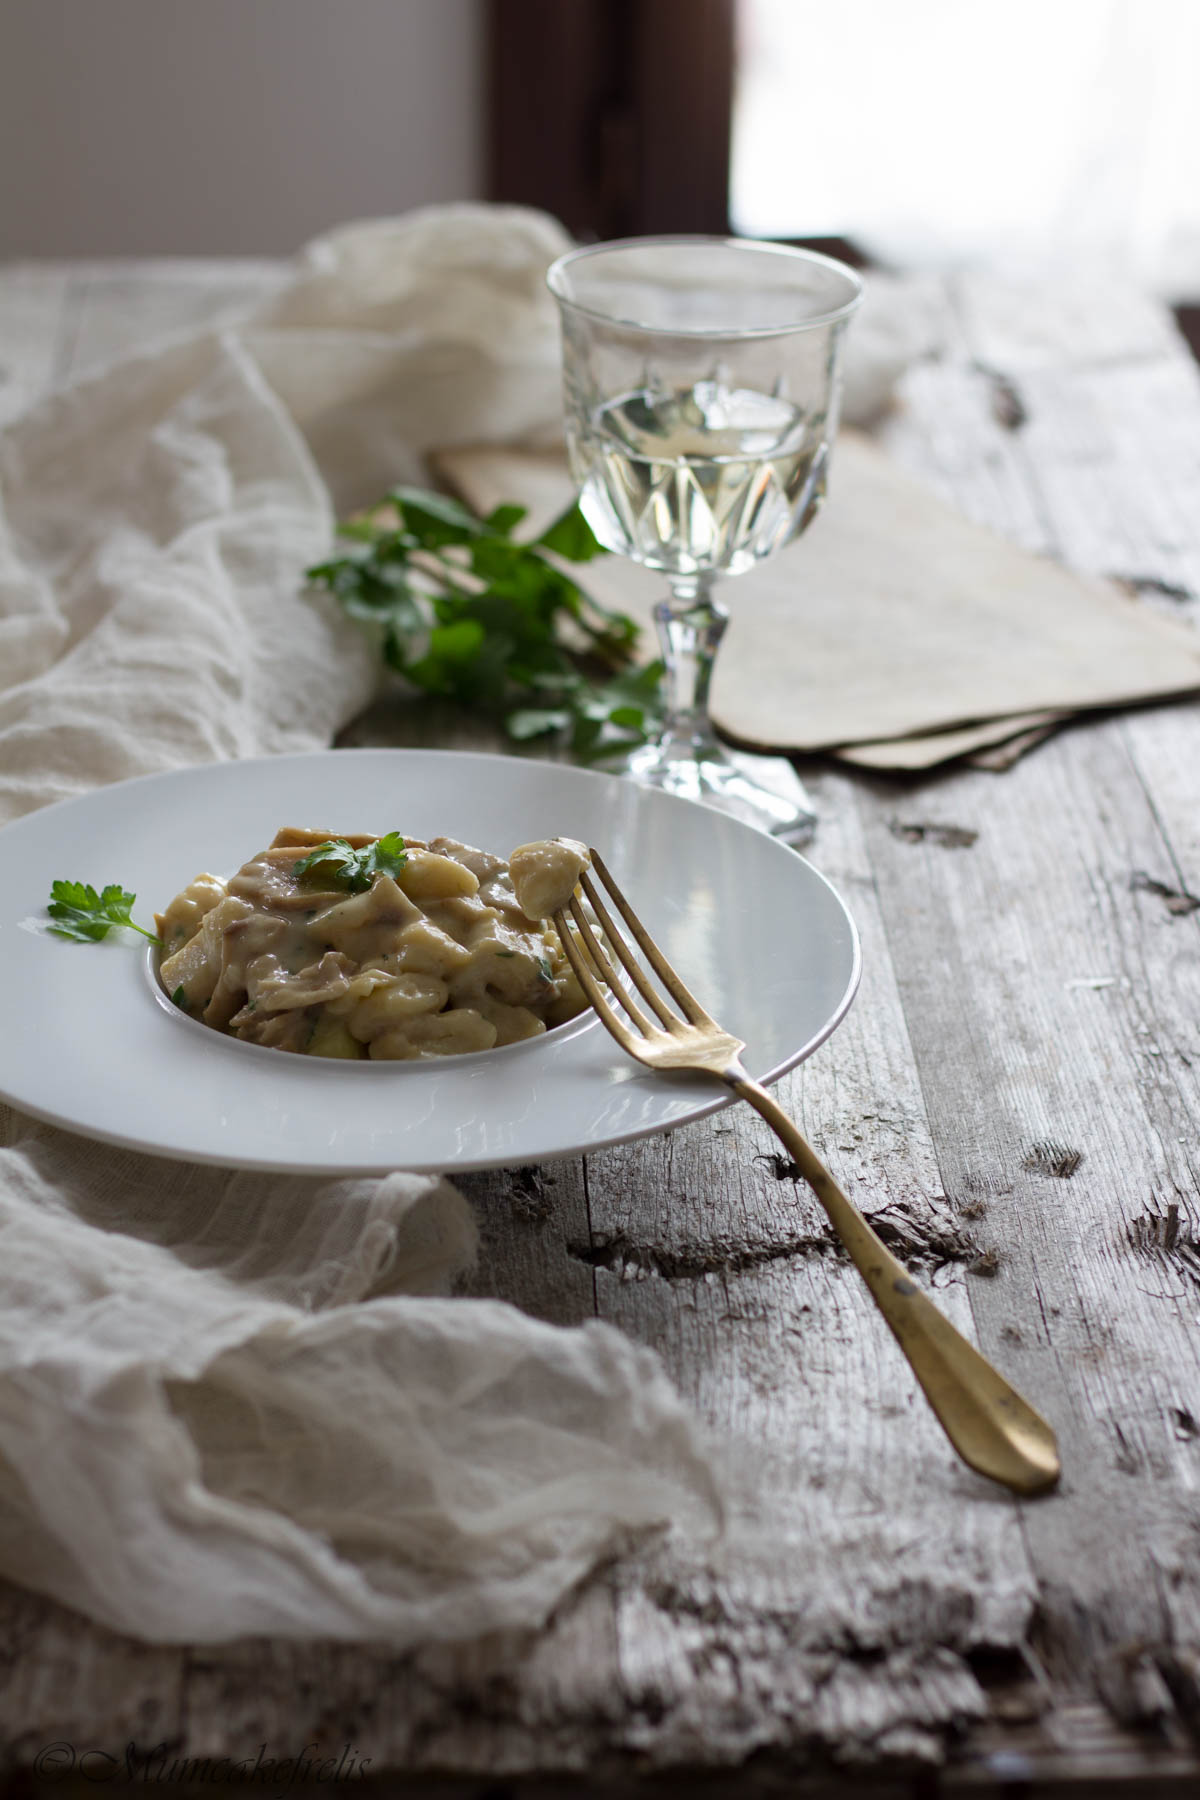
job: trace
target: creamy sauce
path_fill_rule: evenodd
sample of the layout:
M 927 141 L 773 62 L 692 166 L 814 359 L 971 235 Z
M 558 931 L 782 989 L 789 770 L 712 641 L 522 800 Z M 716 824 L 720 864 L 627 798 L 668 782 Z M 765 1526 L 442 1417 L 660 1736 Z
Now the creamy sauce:
M 164 990 L 188 1013 L 229 1036 L 289 1051 L 346 1059 L 407 1060 L 487 1049 L 537 1035 L 583 1011 L 586 1005 L 554 934 L 518 899 L 505 859 L 446 838 L 405 841 L 406 861 L 395 875 L 376 873 L 368 891 L 353 894 L 332 884 L 320 865 L 298 875 L 296 866 L 331 834 L 288 828 L 227 882 L 201 874 L 155 919 L 164 948 L 159 974 Z M 543 884 L 576 880 L 587 851 L 564 843 L 523 848 L 555 852 L 537 864 Z M 536 880 L 529 904 L 555 895 Z M 343 840 L 358 849 L 376 840 L 360 837 Z

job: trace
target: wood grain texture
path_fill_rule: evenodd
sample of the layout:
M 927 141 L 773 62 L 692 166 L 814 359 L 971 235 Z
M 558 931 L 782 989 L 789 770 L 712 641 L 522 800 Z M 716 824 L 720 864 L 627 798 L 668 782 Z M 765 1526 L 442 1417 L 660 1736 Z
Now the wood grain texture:
M 657 1348 L 708 1424 L 732 1488 L 730 1529 L 719 1551 L 642 1546 L 574 1594 L 545 1631 L 397 1658 L 385 1648 L 256 1643 L 194 1653 L 136 1645 L 12 1586 L 0 1590 L 0 1731 L 14 1792 L 40 1792 L 37 1751 L 56 1740 L 117 1755 L 289 1757 L 310 1744 L 371 1759 L 361 1779 L 379 1792 L 552 1795 L 585 1774 L 598 1793 L 655 1793 L 685 1772 L 696 1794 L 837 1793 L 848 1770 L 869 1794 L 986 1791 L 1190 1794 L 1200 1776 L 1200 1353 L 1200 910 L 1185 903 L 1200 892 L 1200 708 L 1173 704 L 1070 727 L 1002 776 L 963 768 L 929 781 L 818 770 L 811 784 L 823 819 L 814 859 L 848 898 L 864 939 L 864 988 L 845 1024 L 779 1095 L 882 1235 L 1059 1429 L 1067 1472 L 1059 1495 L 1019 1505 L 958 1465 L 816 1206 L 779 1165 L 774 1140 L 748 1110 L 735 1107 L 661 1138 L 580 1161 L 468 1178 L 486 1249 L 471 1286 L 561 1323 L 599 1315 Z M 1148 606 L 1194 620 L 1200 591 L 1200 398 L 1194 369 L 1158 308 L 1108 289 L 1046 295 L 980 276 L 946 286 L 941 357 L 915 368 L 882 436 L 893 454 L 966 512 L 1032 549 L 1132 582 Z M 0 279 L 0 406 L 160 332 L 187 327 L 271 277 L 260 267 L 16 271 Z M 346 737 L 354 742 L 478 742 L 444 714 L 387 698 Z
M 997 783 L 956 775 L 938 786 L 938 815 L 979 829 L 978 840 L 952 873 L 934 850 L 901 845 L 877 818 L 871 849 L 926 1100 L 949 1186 L 982 1185 L 1002 1273 L 976 1296 L 975 1311 L 985 1349 L 1010 1338 L 1013 1373 L 1022 1380 L 1031 1342 L 1043 1346 L 1042 1390 L 1063 1435 L 1069 1477 L 1055 1506 L 1032 1512 L 1025 1529 L 1040 1579 L 1039 1648 L 1055 1670 L 1086 1671 L 1118 1716 L 1186 1719 L 1194 1711 L 1192 1666 L 1200 1615 L 1189 1567 L 1196 1536 L 1195 1451 L 1189 1432 L 1197 1383 L 1196 1315 L 1184 1266 L 1197 1211 L 1197 919 L 1166 904 L 1195 868 L 1194 808 L 1185 806 L 1180 772 L 1200 767 L 1200 712 L 1178 705 L 1071 729 Z M 1179 493 L 1199 442 L 1196 371 L 1178 344 L 1146 325 L 1122 340 L 1117 317 L 1103 349 L 1053 336 L 1044 317 L 1035 346 L 1012 324 L 1011 299 L 975 281 L 949 297 L 947 330 L 961 353 L 922 378 L 970 428 L 932 450 L 942 491 L 1023 540 L 1098 572 L 1137 571 L 1143 586 L 1189 582 L 1199 537 Z M 982 364 L 1010 369 L 1025 421 L 1014 431 L 978 405 Z M 915 412 L 892 423 L 889 446 L 930 470 L 930 435 Z M 970 1004 L 946 1004 L 929 946 L 937 941 L 955 1001 L 969 982 Z M 1139 1221 L 1161 1215 L 1179 1218 L 1154 1249 Z M 962 1126 L 977 1094 L 988 1095 L 973 1133 Z M 1175 616 L 1195 615 L 1195 603 L 1176 597 Z

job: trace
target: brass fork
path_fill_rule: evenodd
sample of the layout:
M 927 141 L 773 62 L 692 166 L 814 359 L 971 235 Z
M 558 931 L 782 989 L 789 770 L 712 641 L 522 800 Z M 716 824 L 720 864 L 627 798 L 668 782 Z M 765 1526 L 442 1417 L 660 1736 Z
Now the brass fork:
M 646 960 L 679 1011 L 673 1009 L 647 975 L 586 871 L 579 883 L 627 980 L 622 981 L 575 892 L 567 909 L 576 931 L 570 930 L 563 909 L 552 915 L 563 949 L 600 1020 L 623 1049 L 647 1067 L 711 1073 L 764 1117 L 816 1196 L 898 1342 L 955 1450 L 970 1467 L 1024 1495 L 1052 1488 L 1061 1471 L 1053 1429 L 936 1308 L 850 1202 L 798 1130 L 765 1089 L 750 1078 L 739 1060 L 745 1045 L 722 1029 L 699 1005 L 649 935 L 594 849 L 590 861 Z M 607 987 L 632 1024 L 619 1017 L 603 989 Z M 630 991 L 630 982 L 655 1017 L 657 1024 Z

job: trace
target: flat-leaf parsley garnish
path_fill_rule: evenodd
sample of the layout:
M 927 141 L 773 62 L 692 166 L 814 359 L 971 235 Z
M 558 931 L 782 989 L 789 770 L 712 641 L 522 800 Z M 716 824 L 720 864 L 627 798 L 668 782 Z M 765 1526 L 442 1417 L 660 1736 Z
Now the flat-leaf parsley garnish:
M 483 519 L 444 495 L 400 486 L 372 510 L 339 526 L 339 534 L 355 543 L 352 552 L 309 569 L 309 578 L 331 590 L 350 615 L 376 628 L 385 663 L 418 688 L 494 717 L 518 741 L 556 733 L 578 759 L 595 762 L 624 752 L 655 736 L 661 725 L 660 662 L 636 663 L 638 627 L 631 618 L 592 599 L 559 567 L 559 562 L 583 563 L 604 552 L 577 506 L 572 506 L 534 541 L 513 540 L 526 509 L 502 505 Z
M 91 885 L 75 881 L 57 880 L 52 883 L 51 897 L 46 910 L 55 923 L 48 928 L 55 934 L 80 942 L 100 941 L 114 928 L 126 928 L 137 932 L 157 944 L 157 934 L 132 921 L 130 913 L 137 896 L 115 884 L 106 885 L 100 893 Z
M 344 838 L 331 839 L 317 846 L 293 866 L 297 877 L 311 877 L 355 893 L 368 891 L 377 875 L 384 874 L 394 878 L 406 866 L 407 856 L 403 838 L 398 831 L 392 831 L 367 846 L 356 849 Z

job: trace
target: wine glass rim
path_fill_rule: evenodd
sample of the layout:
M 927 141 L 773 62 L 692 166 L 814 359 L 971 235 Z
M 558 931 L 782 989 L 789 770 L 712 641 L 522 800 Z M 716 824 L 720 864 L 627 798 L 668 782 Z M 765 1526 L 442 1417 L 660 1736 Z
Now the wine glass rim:
M 665 336 L 736 339 L 787 336 L 841 322 L 851 316 L 864 298 L 865 284 L 855 270 L 847 264 L 825 253 L 771 241 L 705 234 L 670 234 L 659 236 L 628 237 L 575 247 L 558 257 L 548 268 L 545 279 L 549 290 L 561 306 L 601 322 Z M 712 327 L 686 325 L 654 326 L 643 320 L 607 312 L 575 299 L 563 288 L 563 274 L 570 266 L 600 254 L 628 250 L 676 247 L 725 247 L 776 256 L 823 267 L 847 279 L 853 290 L 844 302 L 825 311 L 787 325 Z

